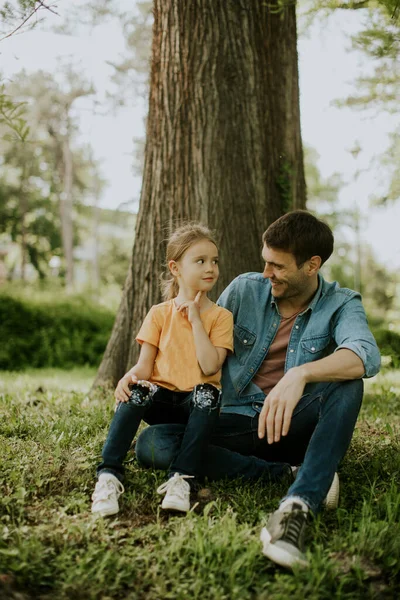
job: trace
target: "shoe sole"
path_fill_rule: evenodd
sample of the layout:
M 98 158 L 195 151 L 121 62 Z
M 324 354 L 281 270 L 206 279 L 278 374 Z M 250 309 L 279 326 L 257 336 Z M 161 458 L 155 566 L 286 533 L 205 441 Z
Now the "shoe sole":
M 95 511 L 93 510 L 91 511 L 94 515 L 102 517 L 116 515 L 114 514 L 118 514 L 119 510 L 120 509 L 114 510 L 116 509 L 111 509 L 107 510 L 103 510 Z
M 262 551 L 263 555 L 270 559 L 272 561 L 279 565 L 287 568 L 291 568 L 296 565 L 304 567 L 308 567 L 309 565 L 308 561 L 292 555 L 288 552 L 272 543 L 267 542 L 263 547 Z M 262 542 L 270 539 L 269 534 L 265 528 L 263 528 L 260 538 Z
M 338 474 L 335 472 L 334 476 L 333 481 L 326 497 L 324 503 L 326 509 L 331 510 L 338 508 L 340 487 Z
M 176 504 L 173 502 L 167 502 L 163 501 L 161 508 L 167 510 L 172 510 L 185 513 L 189 512 L 190 508 L 184 508 L 180 505 Z

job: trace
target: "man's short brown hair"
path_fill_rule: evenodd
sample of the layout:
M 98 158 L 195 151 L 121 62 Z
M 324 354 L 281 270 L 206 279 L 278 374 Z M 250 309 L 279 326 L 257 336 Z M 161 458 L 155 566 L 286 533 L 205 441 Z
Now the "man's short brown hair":
M 321 257 L 322 264 L 330 257 L 333 251 L 334 241 L 333 234 L 329 226 L 324 222 L 318 219 L 308 211 L 302 210 L 296 210 L 287 213 L 272 223 L 264 233 L 262 240 L 268 247 L 281 250 L 292 253 L 295 258 L 297 266 L 300 268 L 305 261 L 316 255 Z

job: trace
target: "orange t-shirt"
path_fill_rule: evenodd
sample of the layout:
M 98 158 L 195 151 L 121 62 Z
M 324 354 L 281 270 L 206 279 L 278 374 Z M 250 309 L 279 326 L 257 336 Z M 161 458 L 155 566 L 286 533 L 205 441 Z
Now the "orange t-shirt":
M 198 363 L 191 324 L 185 316 L 177 310 L 173 299 L 151 307 L 136 337 L 138 343 L 148 342 L 158 348 L 152 375 L 150 381 L 168 389 L 176 391 L 191 391 L 197 385 L 201 383 L 209 383 L 220 389 L 221 370 L 210 376 L 205 376 Z M 233 317 L 231 312 L 214 304 L 211 307 L 200 313 L 201 320 L 212 344 L 216 347 L 221 347 L 233 352 Z

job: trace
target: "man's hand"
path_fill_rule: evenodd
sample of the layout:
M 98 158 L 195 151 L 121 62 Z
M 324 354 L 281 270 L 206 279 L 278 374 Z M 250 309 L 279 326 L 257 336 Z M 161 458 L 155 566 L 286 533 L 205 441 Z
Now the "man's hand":
M 196 295 L 195 299 L 192 301 L 186 301 L 180 304 L 178 308 L 177 307 L 178 312 L 182 312 L 182 314 L 186 315 L 188 319 L 191 324 L 195 323 L 196 321 L 200 321 L 200 304 L 202 297 L 204 293 L 203 291 L 199 291 Z
M 116 403 L 123 402 L 128 402 L 131 392 L 129 388 L 129 384 L 137 384 L 139 378 L 134 374 L 128 372 L 120 379 L 115 390 L 114 395 L 115 395 Z
M 258 422 L 258 436 L 261 440 L 267 432 L 267 439 L 269 444 L 280 441 L 281 436 L 286 436 L 290 427 L 293 412 L 303 393 L 306 381 L 300 366 L 288 370 L 282 378 L 271 391 L 266 398 Z

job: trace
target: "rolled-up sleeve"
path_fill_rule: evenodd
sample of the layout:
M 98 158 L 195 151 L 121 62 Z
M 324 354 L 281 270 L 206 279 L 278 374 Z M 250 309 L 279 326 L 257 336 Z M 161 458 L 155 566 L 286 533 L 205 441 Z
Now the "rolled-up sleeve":
M 363 305 L 359 296 L 354 296 L 347 301 L 341 308 L 337 316 L 333 333 L 337 346 L 335 351 L 342 349 L 348 349 L 352 351 L 362 360 L 365 371 L 363 377 L 368 378 L 374 376 L 379 372 L 381 363 L 380 352 L 373 335 L 369 328 L 367 319 Z

